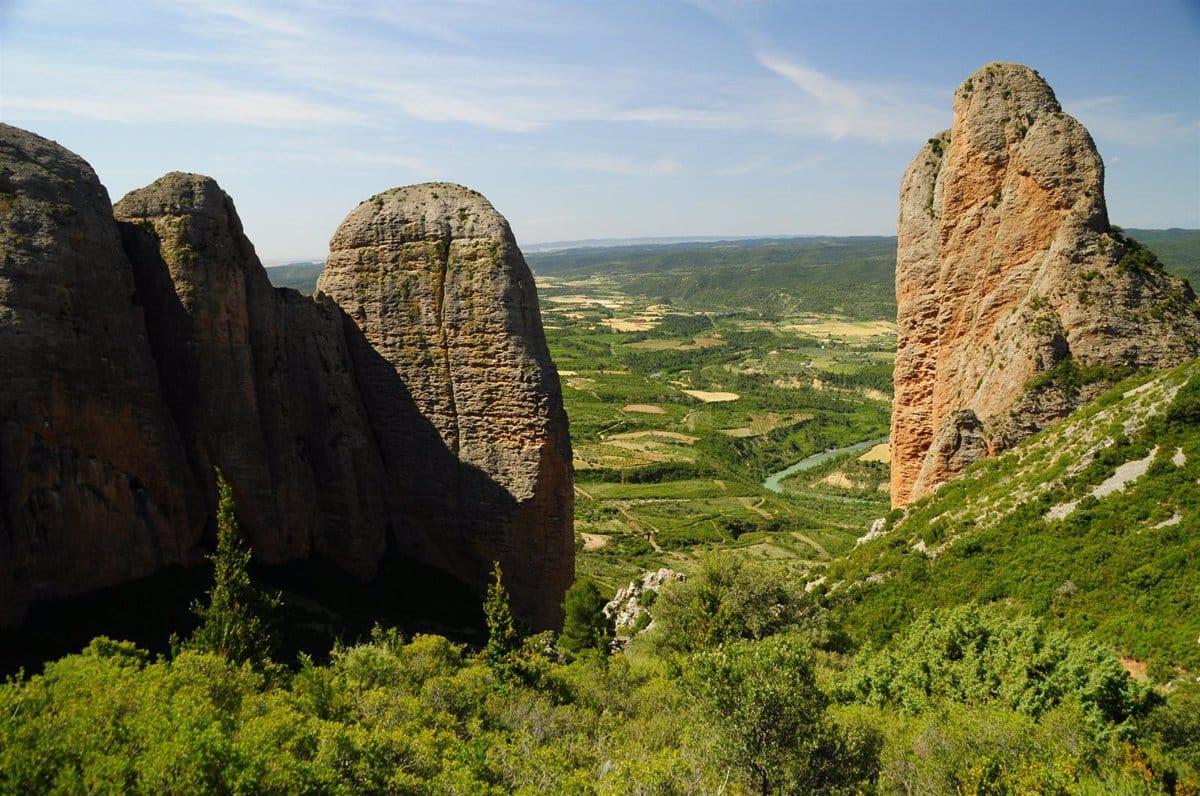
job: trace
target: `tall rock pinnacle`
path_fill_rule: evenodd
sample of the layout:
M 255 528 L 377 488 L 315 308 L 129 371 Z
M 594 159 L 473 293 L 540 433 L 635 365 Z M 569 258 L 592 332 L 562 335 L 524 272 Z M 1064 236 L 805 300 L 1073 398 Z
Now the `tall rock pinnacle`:
M 558 377 L 546 347 L 532 276 L 504 218 L 480 194 L 455 184 L 433 183 L 395 189 L 361 203 L 337 229 L 316 292 L 334 299 L 354 325 L 348 332 L 364 398 L 390 471 L 407 474 L 397 496 L 408 531 L 397 534 L 397 542 L 409 555 L 439 565 L 473 583 L 484 582 L 494 559 L 501 563 L 513 601 L 529 614 L 539 594 L 563 593 L 573 578 L 573 500 L 570 444 Z M 413 422 L 398 417 L 393 385 L 403 385 L 422 420 L 419 446 L 414 442 Z M 560 623 L 560 604 L 538 606 L 533 617 L 540 626 Z
M 1109 225 L 1103 191 L 1103 165 L 1088 131 L 1060 108 L 1051 88 L 1035 71 L 1019 64 L 992 63 L 970 76 L 955 93 L 953 127 L 930 140 L 908 167 L 901 184 L 896 282 L 899 332 L 892 427 L 892 504 L 899 506 L 924 495 L 974 461 L 1007 448 L 1096 395 L 1124 371 L 1170 366 L 1200 353 L 1200 307 L 1187 283 L 1163 273 L 1150 254 Z
M 187 460 L 164 403 L 132 276 L 111 211 L 109 196 L 88 164 L 55 143 L 14 127 L 0 124 L 0 626 L 20 619 L 32 601 L 120 583 L 199 556 L 204 509 L 186 485 Z

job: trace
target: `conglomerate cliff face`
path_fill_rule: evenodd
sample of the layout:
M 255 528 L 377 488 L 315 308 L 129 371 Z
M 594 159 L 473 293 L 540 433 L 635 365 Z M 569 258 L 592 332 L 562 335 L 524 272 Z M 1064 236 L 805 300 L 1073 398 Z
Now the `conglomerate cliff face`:
M 198 556 L 205 508 L 188 486 L 186 454 L 163 401 L 132 276 L 112 215 L 108 194 L 86 162 L 53 143 L 17 128 L 0 124 L 0 624 L 20 619 L 31 601 L 60 596 L 82 584 L 92 588 L 113 585 Z
M 228 196 L 207 176 L 171 173 L 112 206 L 88 164 L 54 143 L 6 125 L 0 130 L 0 461 L 0 624 L 18 623 L 32 602 L 78 594 L 200 559 L 213 532 L 214 467 L 220 467 L 234 491 L 241 526 L 259 559 L 270 564 L 319 558 L 366 582 L 375 577 L 385 557 L 397 554 L 441 569 L 482 594 L 492 559 L 502 561 L 516 614 L 538 629 L 560 624 L 562 595 L 573 578 L 570 446 L 557 378 L 546 349 L 531 278 L 504 220 L 478 195 L 457 187 L 479 225 L 441 229 L 437 251 L 454 252 L 422 271 L 412 253 L 404 288 L 396 287 L 389 260 L 357 266 L 358 282 L 330 278 L 328 294 L 309 299 L 271 286 Z M 414 308 L 436 293 L 437 312 L 429 318 Z M 360 206 L 334 240 L 338 247 Z
M 210 177 L 173 172 L 123 198 L 113 209 L 129 256 L 167 404 L 186 447 L 193 476 L 205 495 L 215 494 L 214 466 L 220 467 L 233 489 L 241 526 L 261 560 L 273 564 L 317 553 L 362 579 L 372 578 L 385 547 L 387 477 L 360 398 L 337 308 L 273 288 L 240 223 L 232 201 Z
M 472 582 L 486 577 L 493 560 L 500 560 L 513 601 L 527 606 L 545 592 L 563 593 L 573 578 L 573 496 L 570 443 L 558 376 L 546 347 L 533 279 L 505 219 L 478 193 L 456 184 L 431 183 L 392 190 L 361 203 L 344 221 L 331 240 L 329 257 L 316 291 L 338 303 L 351 323 L 352 352 L 366 404 L 390 471 L 411 474 L 397 496 L 401 504 L 397 515 L 407 523 L 421 522 L 440 529 L 437 533 L 401 533 L 396 537 L 406 553 L 456 572 L 470 572 Z M 414 444 L 413 424 L 397 416 L 393 385 L 402 384 L 422 419 L 420 444 Z M 558 623 L 559 605 L 548 604 L 538 624 Z
M 1103 191 L 1103 164 L 1086 129 L 1061 109 L 1049 85 L 1034 71 L 1022 65 L 994 63 L 978 70 L 955 93 L 953 127 L 930 140 L 908 167 L 901 184 L 896 281 L 899 329 L 892 428 L 892 503 L 898 507 L 924 495 L 974 461 L 1007 448 L 1083 403 L 1128 370 L 1166 367 L 1200 354 L 1200 307 L 1187 283 L 1162 273 L 1150 254 L 1109 226 Z

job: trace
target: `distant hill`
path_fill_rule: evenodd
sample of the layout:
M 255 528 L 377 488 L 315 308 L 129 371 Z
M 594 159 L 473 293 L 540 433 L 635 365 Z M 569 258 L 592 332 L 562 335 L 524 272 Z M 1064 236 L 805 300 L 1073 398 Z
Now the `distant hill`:
M 295 289 L 305 295 L 310 295 L 314 291 L 317 279 L 325 264 L 319 261 L 308 261 L 270 267 L 265 270 L 272 284 L 276 287 L 285 287 Z
M 742 239 L 609 246 L 603 241 L 571 241 L 576 248 L 526 252 L 526 260 L 536 276 L 579 278 L 593 276 L 620 277 L 624 290 L 663 299 L 681 306 L 707 308 L 767 307 L 777 309 L 797 292 L 816 293 L 815 304 L 842 307 L 848 315 L 867 318 L 894 318 L 895 237 L 874 236 L 854 237 L 818 237 Z M 1168 271 L 1188 278 L 1194 287 L 1200 287 L 1200 230 L 1170 229 L 1166 230 L 1128 229 L 1126 233 L 1151 247 Z M 323 264 L 313 260 L 267 268 L 272 284 L 311 294 Z
M 1166 230 L 1132 229 L 1124 230 L 1129 236 L 1145 244 L 1154 251 L 1168 272 L 1185 277 L 1191 284 L 1194 289 L 1200 289 L 1200 229 L 1188 229 L 1172 228 Z
M 527 255 L 527 260 L 536 275 L 567 279 L 598 277 L 619 280 L 622 292 L 650 297 L 659 302 L 697 310 L 751 311 L 775 314 L 801 312 L 832 312 L 860 319 L 887 319 L 895 317 L 894 287 L 895 239 L 886 237 L 809 237 L 784 239 L 777 238 L 578 249 Z
M 824 266 L 864 259 L 894 258 L 895 238 L 879 236 L 857 237 L 825 237 L 743 239 L 578 248 L 529 253 L 525 257 L 536 275 L 555 275 L 571 273 L 616 272 L 631 274 L 661 273 L 706 268 L 750 268 L 804 266 Z
M 1167 667 L 1200 668 L 1200 591 L 1196 587 L 1196 563 L 1200 558 L 1200 359 L 1171 370 L 1130 380 L 998 458 L 982 461 L 912 506 L 899 526 L 861 545 L 846 558 L 830 566 L 823 585 L 830 603 L 841 608 L 847 627 L 862 640 L 882 641 L 926 609 L 976 603 L 1002 602 L 1043 617 L 1074 632 L 1089 632 L 1110 642 L 1133 657 Z M 902 514 L 897 510 L 887 518 L 891 524 Z

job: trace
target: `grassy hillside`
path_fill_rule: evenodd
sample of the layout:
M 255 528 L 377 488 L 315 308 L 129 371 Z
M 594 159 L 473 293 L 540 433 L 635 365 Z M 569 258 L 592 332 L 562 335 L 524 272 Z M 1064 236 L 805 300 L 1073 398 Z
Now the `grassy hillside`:
M 830 566 L 826 574 L 827 600 L 845 617 L 846 627 L 863 639 L 881 641 L 908 624 L 919 613 L 932 608 L 975 603 L 1004 603 L 1075 632 L 1088 632 L 1149 665 L 1159 679 L 1168 679 L 1174 667 L 1200 670 L 1200 589 L 1196 588 L 1200 564 L 1200 360 L 1164 373 L 1134 378 L 1001 457 L 978 464 L 934 494 L 912 505 L 905 516 L 889 515 L 890 531 Z
M 1124 230 L 1129 236 L 1145 244 L 1154 251 L 1168 272 L 1187 278 L 1195 290 L 1200 287 L 1200 230 L 1172 228 L 1164 230 L 1130 229 Z

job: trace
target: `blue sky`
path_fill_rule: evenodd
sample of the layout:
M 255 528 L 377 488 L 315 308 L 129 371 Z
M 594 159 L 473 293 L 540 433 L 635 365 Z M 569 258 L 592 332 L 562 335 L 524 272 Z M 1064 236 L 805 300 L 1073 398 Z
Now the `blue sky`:
M 952 91 L 970 72 L 993 60 L 1025 62 L 1046 76 L 1065 108 L 1089 126 L 1107 166 L 1110 217 L 1122 226 L 1200 227 L 1200 2 L 1192 0 L 1054 2 L 807 0 L 606 0 L 567 2 L 312 0 L 278 3 L 237 0 L 71 2 L 67 0 L 0 0 L 0 118 L 58 141 L 89 160 L 115 199 L 173 169 L 210 174 L 234 197 L 248 234 L 265 260 L 322 257 L 337 223 L 362 199 L 393 186 L 432 180 L 458 181 L 484 193 L 511 222 L 520 243 L 607 237 L 802 234 L 893 234 L 900 175 L 923 141 L 950 124 Z

